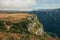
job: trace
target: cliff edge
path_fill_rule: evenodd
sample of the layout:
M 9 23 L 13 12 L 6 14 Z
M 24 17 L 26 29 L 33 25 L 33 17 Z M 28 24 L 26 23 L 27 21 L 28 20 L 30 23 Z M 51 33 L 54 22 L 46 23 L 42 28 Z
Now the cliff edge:
M 33 14 L 21 13 L 19 14 L 15 13 L 11 14 L 7 14 L 3 13 L 4 14 L 0 14 L 0 40 L 54 40 L 52 39 L 57 40 L 56 38 L 53 38 L 44 32 L 43 27 L 43 25 L 38 21 L 37 16 Z

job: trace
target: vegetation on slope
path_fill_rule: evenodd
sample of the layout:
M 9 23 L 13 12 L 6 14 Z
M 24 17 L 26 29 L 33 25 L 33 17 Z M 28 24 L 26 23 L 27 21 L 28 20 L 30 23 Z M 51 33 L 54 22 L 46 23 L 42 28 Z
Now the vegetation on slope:
M 32 15 L 32 14 L 0 14 L 0 15 L 2 15 L 2 16 L 0 16 L 0 40 L 58 40 L 58 38 L 53 38 L 45 32 L 44 32 L 44 30 L 43 30 L 43 25 L 38 20 L 37 18 L 36 15 Z M 23 15 L 21 16 L 21 15 Z M 8 16 L 7 15 L 8 15 Z M 7 16 L 7 17 L 6 16 Z

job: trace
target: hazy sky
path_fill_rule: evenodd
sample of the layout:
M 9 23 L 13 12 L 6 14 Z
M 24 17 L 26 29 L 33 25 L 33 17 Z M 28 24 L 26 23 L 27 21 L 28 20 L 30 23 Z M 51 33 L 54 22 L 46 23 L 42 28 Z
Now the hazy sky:
M 0 0 L 0 10 L 17 10 L 22 11 L 26 10 L 39 9 L 49 9 L 60 8 L 60 0 Z

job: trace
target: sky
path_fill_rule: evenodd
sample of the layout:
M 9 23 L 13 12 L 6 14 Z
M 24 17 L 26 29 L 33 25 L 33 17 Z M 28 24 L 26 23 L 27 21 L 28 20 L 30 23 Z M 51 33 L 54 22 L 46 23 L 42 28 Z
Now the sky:
M 51 9 L 60 8 L 60 0 L 0 0 L 0 10 L 12 10 L 17 11 L 15 10 L 20 11 L 25 11 L 37 9 Z

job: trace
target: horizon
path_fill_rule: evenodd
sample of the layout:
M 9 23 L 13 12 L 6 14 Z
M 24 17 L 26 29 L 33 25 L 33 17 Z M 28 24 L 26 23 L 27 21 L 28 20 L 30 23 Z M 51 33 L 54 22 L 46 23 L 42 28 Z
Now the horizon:
M 60 8 L 56 8 L 52 9 L 38 9 L 26 10 L 22 11 L 18 10 L 0 10 L 0 12 L 21 12 L 32 11 L 39 11 L 43 10 L 41 11 L 48 10 L 46 11 L 51 10 L 56 10 L 60 9 Z

